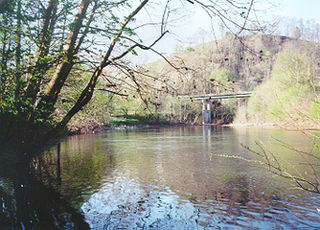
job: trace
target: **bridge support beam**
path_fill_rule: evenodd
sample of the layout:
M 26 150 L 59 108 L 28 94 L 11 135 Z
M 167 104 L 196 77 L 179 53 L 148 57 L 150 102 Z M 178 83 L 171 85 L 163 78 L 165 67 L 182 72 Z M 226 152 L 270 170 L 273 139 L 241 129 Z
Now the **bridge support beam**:
M 207 99 L 203 100 L 202 101 L 202 111 L 203 125 L 207 124 L 211 124 L 212 122 L 212 115 L 211 104 L 211 100 Z

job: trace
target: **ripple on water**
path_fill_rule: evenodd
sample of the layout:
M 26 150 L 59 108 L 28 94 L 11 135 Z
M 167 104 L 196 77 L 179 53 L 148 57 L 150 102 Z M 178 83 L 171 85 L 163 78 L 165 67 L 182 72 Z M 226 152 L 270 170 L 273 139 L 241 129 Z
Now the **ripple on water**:
M 201 128 L 187 129 L 181 128 L 142 131 L 116 132 L 110 132 L 103 136 L 97 138 L 108 151 L 112 164 L 100 181 L 101 185 L 81 206 L 86 220 L 92 229 L 138 228 L 149 229 L 210 229 L 214 228 L 239 229 L 276 229 L 320 227 L 320 215 L 316 212 L 316 207 L 320 208 L 319 197 L 299 191 L 293 192 L 287 188 L 291 186 L 282 180 L 259 168 L 252 167 L 249 163 L 237 159 L 217 157 L 215 154 L 239 155 L 248 158 L 256 159 L 242 148 L 240 144 L 255 141 L 257 137 L 264 138 L 269 143 L 272 139 L 265 129 L 260 136 L 259 131 L 226 129 L 216 130 L 207 127 Z M 283 136 L 289 141 L 289 136 Z

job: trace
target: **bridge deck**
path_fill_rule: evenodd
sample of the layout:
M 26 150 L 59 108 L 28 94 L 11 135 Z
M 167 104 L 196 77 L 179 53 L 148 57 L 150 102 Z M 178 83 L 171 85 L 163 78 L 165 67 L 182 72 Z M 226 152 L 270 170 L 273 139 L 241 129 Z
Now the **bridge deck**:
M 222 95 L 214 94 L 196 95 L 189 95 L 181 96 L 187 99 L 200 100 L 217 99 L 223 99 L 240 98 L 246 98 L 251 96 L 253 94 L 250 92 L 244 92 L 244 93 L 226 94 L 220 94 Z

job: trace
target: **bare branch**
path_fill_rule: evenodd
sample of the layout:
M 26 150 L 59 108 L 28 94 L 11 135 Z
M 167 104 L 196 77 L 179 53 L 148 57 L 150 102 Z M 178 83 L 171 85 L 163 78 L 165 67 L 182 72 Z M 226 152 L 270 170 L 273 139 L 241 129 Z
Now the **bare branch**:
M 100 88 L 96 90 L 104 91 L 117 95 L 126 97 L 129 95 L 127 94 L 122 94 L 118 92 L 116 92 L 106 89 L 105 89 Z

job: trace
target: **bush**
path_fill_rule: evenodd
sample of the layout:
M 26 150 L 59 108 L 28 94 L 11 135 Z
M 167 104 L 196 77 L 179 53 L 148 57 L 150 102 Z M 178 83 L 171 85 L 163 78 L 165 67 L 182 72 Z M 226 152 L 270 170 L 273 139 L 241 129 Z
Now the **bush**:
M 225 86 L 231 81 L 235 81 L 236 79 L 236 78 L 229 70 L 225 69 L 216 69 L 210 74 L 209 79 L 209 80 L 213 80 L 212 79 L 216 80 L 216 81 L 224 86 Z
M 311 100 L 314 92 L 312 87 L 313 81 L 313 77 L 314 61 L 311 57 L 303 53 L 296 53 L 289 51 L 284 51 L 277 59 L 274 66 L 271 79 L 256 88 L 254 95 L 248 100 L 248 117 L 250 122 L 283 122 L 292 119 L 304 119 L 296 115 L 297 110 L 301 110 L 302 113 L 310 114 L 310 106 L 313 118 L 320 117 L 319 103 Z

